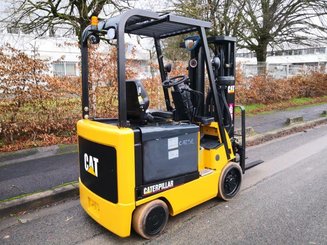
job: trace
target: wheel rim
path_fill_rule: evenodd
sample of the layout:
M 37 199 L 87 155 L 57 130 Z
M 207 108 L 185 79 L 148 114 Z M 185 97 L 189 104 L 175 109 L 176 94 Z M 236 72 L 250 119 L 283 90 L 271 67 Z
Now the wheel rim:
M 226 196 L 232 197 L 233 196 L 237 193 L 241 182 L 241 174 L 239 170 L 235 168 L 231 168 L 227 173 L 224 180 L 224 190 L 223 190 Z
M 146 219 L 145 230 L 148 235 L 155 235 L 159 233 L 165 225 L 166 215 L 165 209 L 162 207 L 156 207 L 150 211 Z

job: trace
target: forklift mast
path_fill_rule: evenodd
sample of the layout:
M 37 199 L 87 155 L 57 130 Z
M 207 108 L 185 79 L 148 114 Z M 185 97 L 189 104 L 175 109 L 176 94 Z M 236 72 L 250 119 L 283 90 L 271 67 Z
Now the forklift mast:
M 214 45 L 213 50 L 214 51 L 213 64 L 215 76 L 215 80 L 217 88 L 219 95 L 220 103 L 222 107 L 224 125 L 231 138 L 234 137 L 234 122 L 235 92 L 235 46 L 236 38 L 232 37 L 224 36 L 218 36 L 216 37 L 210 37 L 208 40 L 209 44 Z M 216 63 L 218 57 L 220 62 L 219 67 Z
M 235 104 L 235 46 L 236 38 L 225 36 L 216 36 L 214 37 L 208 37 L 208 43 L 213 53 L 212 61 L 211 63 L 213 68 L 215 84 L 217 90 L 222 113 L 224 127 L 225 127 L 231 138 L 234 137 L 234 118 L 235 114 L 234 110 Z M 205 91 L 205 75 L 203 47 L 199 44 L 195 49 L 191 50 L 191 58 L 188 67 L 190 82 L 190 86 L 193 90 L 200 91 Z M 198 116 L 213 116 L 215 112 L 212 95 L 212 90 L 210 88 L 205 102 L 205 97 L 193 96 L 192 101 L 194 105 L 199 105 Z M 186 47 L 182 43 L 180 47 Z M 196 35 L 193 39 L 197 38 Z
M 234 152 L 239 154 L 239 159 L 243 172 L 245 172 L 245 146 L 246 142 L 245 135 L 245 111 L 243 107 L 235 105 L 235 78 L 236 62 L 235 58 L 236 42 L 236 38 L 227 36 L 216 36 L 208 38 L 208 44 L 213 54 L 212 56 L 211 63 L 213 69 L 215 85 L 217 92 L 222 118 L 223 125 L 232 141 Z M 205 63 L 203 47 L 202 45 L 197 45 L 194 49 L 190 50 L 190 59 L 188 67 L 191 89 L 205 92 Z M 216 110 L 214 104 L 213 91 L 210 87 L 205 96 L 193 96 L 192 101 L 194 105 L 198 105 L 197 117 L 207 117 L 214 116 Z M 235 107 L 239 107 L 241 111 L 241 144 L 237 142 L 234 134 L 235 116 Z M 196 41 L 199 37 L 197 36 L 196 36 L 186 38 Z M 185 49 L 185 44 L 181 42 L 180 46 Z

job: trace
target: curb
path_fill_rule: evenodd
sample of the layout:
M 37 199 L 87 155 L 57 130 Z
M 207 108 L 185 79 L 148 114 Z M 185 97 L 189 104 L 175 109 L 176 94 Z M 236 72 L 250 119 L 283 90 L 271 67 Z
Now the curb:
M 252 136 L 247 139 L 247 146 L 252 146 L 260 144 L 274 139 L 277 138 L 289 135 L 295 133 L 300 132 L 305 130 L 322 124 L 327 123 L 327 118 L 321 118 L 309 121 L 308 121 L 301 123 L 292 124 L 292 125 L 279 129 L 275 130 L 265 133 Z
M 32 194 L 24 197 L 12 200 L 6 201 L 0 203 L 0 218 L 1 218 L 20 212 L 37 208 L 60 201 L 77 196 L 79 195 L 78 188 L 78 183 L 74 183 L 59 187 L 49 190 L 37 193 Z
M 0 218 L 1 218 L 20 212 L 37 208 L 70 198 L 71 198 L 79 195 L 78 187 L 78 182 L 59 187 L 49 190 L 33 194 L 20 198 L 0 203 Z M 247 139 L 247 146 L 251 146 L 256 145 L 281 137 L 305 130 L 322 124 L 327 123 L 327 117 L 309 121 L 293 125 L 266 133 L 252 136 Z
M 289 126 L 297 123 L 301 123 L 305 121 L 304 120 L 303 116 L 298 116 L 300 117 L 293 117 L 287 118 L 286 123 L 285 121 L 286 125 L 287 125 Z
M 64 154 L 68 153 L 77 152 L 77 146 L 76 144 L 73 144 L 69 145 L 55 145 L 43 147 L 34 148 L 21 150 L 15 152 L 1 153 L 0 154 L 0 167 L 11 164 L 12 163 L 17 163 L 25 161 L 37 159 L 56 155 Z
M 256 135 L 255 131 L 254 131 L 253 127 L 246 127 L 245 131 L 246 135 L 246 137 L 250 137 Z M 236 129 L 234 135 L 240 136 L 241 134 L 241 129 L 237 129 L 237 131 Z

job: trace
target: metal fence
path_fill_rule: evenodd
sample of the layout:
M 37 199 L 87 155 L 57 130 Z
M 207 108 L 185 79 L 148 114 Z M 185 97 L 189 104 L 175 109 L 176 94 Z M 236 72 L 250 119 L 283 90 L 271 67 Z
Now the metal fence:
M 297 75 L 303 75 L 308 74 L 312 72 L 318 72 L 327 73 L 327 64 L 325 63 L 317 63 L 313 64 L 302 64 L 298 65 L 288 64 L 242 64 L 241 67 L 243 73 L 245 77 L 251 77 L 264 73 L 267 75 L 277 79 L 282 78 L 286 78 Z

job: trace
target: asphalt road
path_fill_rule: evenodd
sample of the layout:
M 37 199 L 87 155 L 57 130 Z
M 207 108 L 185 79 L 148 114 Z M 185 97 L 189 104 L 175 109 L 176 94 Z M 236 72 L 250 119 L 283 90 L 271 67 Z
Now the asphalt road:
M 157 238 L 149 242 L 142 239 L 133 233 L 131 237 L 126 239 L 119 238 L 97 224 L 83 212 L 77 200 L 71 200 L 15 217 L 6 218 L 0 221 L 0 244 L 98 244 L 129 243 L 138 244 L 148 243 L 159 244 L 318 244 L 327 244 L 327 159 L 327 124 L 307 131 L 283 138 L 255 147 L 249 148 L 248 154 L 250 158 L 263 158 L 264 163 L 250 170 L 245 174 L 242 190 L 239 196 L 229 202 L 223 202 L 215 199 L 181 214 L 175 217 L 171 217 L 164 233 Z
M 78 153 L 70 153 L 68 154 L 58 155 L 49 157 L 25 161 L 0 167 L 0 201 L 5 199 L 39 191 L 47 190 L 59 185 L 69 182 L 77 180 L 79 172 L 78 167 Z

